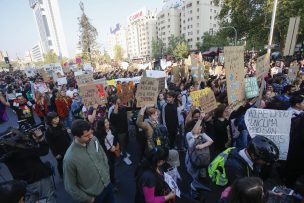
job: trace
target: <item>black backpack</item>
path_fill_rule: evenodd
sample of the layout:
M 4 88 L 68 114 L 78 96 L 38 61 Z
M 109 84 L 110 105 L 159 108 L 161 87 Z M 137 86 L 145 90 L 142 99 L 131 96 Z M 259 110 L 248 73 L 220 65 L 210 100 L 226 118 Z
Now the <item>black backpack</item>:
M 208 166 L 210 162 L 210 152 L 209 147 L 205 147 L 204 149 L 196 149 L 196 146 L 202 144 L 206 142 L 206 140 L 201 136 L 200 136 L 196 138 L 194 143 L 190 148 L 189 146 L 188 152 L 190 161 L 193 167 L 197 169 L 203 168 Z
M 153 134 L 152 138 L 154 142 L 156 147 L 161 147 L 163 149 L 168 149 L 170 148 L 169 144 L 168 133 L 167 129 L 164 125 L 160 124 L 157 124 L 154 128 L 152 124 L 153 123 L 148 122 L 151 126 L 153 129 Z

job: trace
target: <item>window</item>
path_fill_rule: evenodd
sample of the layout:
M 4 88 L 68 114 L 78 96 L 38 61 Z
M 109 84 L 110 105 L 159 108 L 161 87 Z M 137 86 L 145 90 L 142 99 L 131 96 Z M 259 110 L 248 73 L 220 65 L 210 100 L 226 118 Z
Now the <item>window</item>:
M 197 12 L 199 12 L 199 8 L 197 8 Z
M 199 16 L 197 16 L 197 19 L 199 19 Z
M 183 23 L 185 23 L 185 20 L 183 20 Z
M 169 28 L 170 28 L 170 25 L 166 26 Z
M 197 27 L 199 27 L 199 23 L 197 23 Z
M 210 1 L 210 5 L 212 5 L 212 1 Z
M 189 13 L 192 14 L 192 10 L 190 10 Z
M 197 34 L 199 34 L 199 30 L 197 30 Z
M 216 10 L 214 10 L 215 15 L 216 14 Z
M 192 48 L 192 45 L 190 45 L 190 48 Z
M 201 38 L 197 37 L 197 41 L 201 40 L 199 39 Z
M 210 12 L 212 12 L 212 9 L 210 9 Z
M 216 24 L 213 24 L 213 27 L 216 28 Z
M 212 20 L 212 16 L 210 16 L 210 20 Z
M 197 1 L 197 4 L 199 4 L 199 1 Z

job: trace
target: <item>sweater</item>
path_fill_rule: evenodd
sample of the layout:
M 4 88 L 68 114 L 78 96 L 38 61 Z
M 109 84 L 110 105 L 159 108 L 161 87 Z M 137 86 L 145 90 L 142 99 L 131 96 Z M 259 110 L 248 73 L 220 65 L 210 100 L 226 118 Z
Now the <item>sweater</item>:
M 69 146 L 71 141 L 66 129 L 65 129 L 61 127 L 54 127 L 50 126 L 46 131 L 45 136 L 48 143 L 50 147 L 51 151 L 55 158 L 58 155 L 64 156 L 64 155 L 67 150 Z
M 86 202 L 91 201 L 92 197 L 96 197 L 102 193 L 104 189 L 108 186 L 110 182 L 110 178 L 108 162 L 106 155 L 103 150 L 96 137 L 93 137 L 92 139 L 85 147 L 78 144 L 73 141 L 66 153 L 64 157 L 63 164 L 64 183 L 66 191 L 76 200 L 82 202 Z

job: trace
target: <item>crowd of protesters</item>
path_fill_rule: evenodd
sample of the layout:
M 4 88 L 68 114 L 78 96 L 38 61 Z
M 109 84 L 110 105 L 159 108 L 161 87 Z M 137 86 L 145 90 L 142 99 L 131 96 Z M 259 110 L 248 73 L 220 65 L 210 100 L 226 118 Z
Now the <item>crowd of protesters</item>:
M 160 91 L 155 106 L 138 108 L 135 101 L 123 105 L 117 93 L 118 86 L 106 86 L 108 104 L 102 105 L 95 104 L 91 106 L 84 106 L 73 71 L 66 73 L 67 85 L 59 86 L 51 77 L 45 82 L 40 74 L 28 78 L 23 71 L 5 72 L 0 73 L 0 123 L 9 121 L 7 109 L 11 108 L 17 116 L 19 127 L 24 128 L 37 125 L 34 114 L 38 116 L 41 123 L 46 126 L 46 131 L 35 130 L 32 137 L 40 146 L 31 150 L 25 149 L 9 158 L 3 160 L 15 180 L 22 180 L 27 182 L 10 181 L 0 184 L 1 202 L 20 202 L 24 197 L 26 202 L 35 202 L 42 198 L 55 203 L 55 191 L 51 179 L 51 167 L 41 161 L 40 156 L 47 155 L 50 149 L 57 162 L 57 170 L 65 185 L 65 190 L 76 200 L 80 202 L 114 203 L 114 193 L 120 190 L 115 168 L 116 161 L 121 160 L 127 165 L 138 164 L 135 175 L 136 188 L 135 203 L 157 203 L 177 201 L 176 191 L 171 189 L 165 180 L 163 173 L 174 167 L 179 171 L 185 170 L 188 175 L 177 183 L 187 183 L 188 189 L 181 197 L 186 196 L 201 203 L 205 196 L 200 192 L 210 190 L 211 185 L 221 185 L 222 195 L 218 197 L 218 202 L 244 203 L 251 202 L 262 202 L 273 199 L 280 198 L 288 202 L 303 202 L 304 178 L 304 163 L 303 155 L 304 150 L 304 60 L 287 62 L 281 59 L 270 63 L 268 75 L 264 79 L 266 83 L 261 99 L 254 98 L 246 101 L 240 108 L 231 111 L 228 104 L 226 79 L 224 67 L 220 75 L 213 74 L 218 62 L 211 63 L 208 77 L 201 81 L 195 81 L 190 72 L 176 82 L 172 82 L 172 71 L 169 67 L 166 71 L 168 88 Z M 292 111 L 292 118 L 288 156 L 286 161 L 278 161 L 279 153 L 278 147 L 270 140 L 262 136 L 251 138 L 244 121 L 244 115 L 249 108 L 260 108 Z M 218 103 L 218 108 L 207 114 L 193 106 L 190 92 L 210 87 Z M 117 69 L 107 73 L 94 73 L 94 79 L 108 79 L 130 78 L 144 75 L 144 70 L 130 71 Z M 266 189 L 263 182 L 275 177 L 277 184 L 284 184 L 298 195 L 286 198 L 286 194 Z M 132 155 L 128 152 L 130 125 L 135 126 L 137 142 L 139 151 L 136 155 Z M 211 170 L 215 160 L 219 160 L 225 158 L 225 165 L 221 166 L 225 174 L 222 179 Z M 255 76 L 255 58 L 245 62 L 245 77 Z M 297 78 L 289 79 L 290 64 L 297 67 Z M 139 157 L 140 162 L 136 163 L 132 156 Z M 133 94 L 136 94 L 136 83 Z M 197 155 L 199 149 L 202 156 Z M 182 61 L 177 62 L 183 66 Z

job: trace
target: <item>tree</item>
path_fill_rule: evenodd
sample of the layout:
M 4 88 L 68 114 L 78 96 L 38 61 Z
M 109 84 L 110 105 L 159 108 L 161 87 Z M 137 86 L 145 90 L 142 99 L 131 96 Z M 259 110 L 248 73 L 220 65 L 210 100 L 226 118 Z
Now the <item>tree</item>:
M 273 4 L 274 0 L 258 0 L 254 1 L 250 0 L 213 0 L 215 4 L 221 3 L 222 9 L 217 17 L 220 23 L 220 27 L 232 26 L 235 27 L 238 33 L 238 39 L 242 39 L 246 40 L 247 48 L 263 49 L 264 45 L 268 44 L 269 29 L 271 21 Z M 281 44 L 280 48 L 283 49 L 287 32 L 289 20 L 290 17 L 299 16 L 304 20 L 304 11 L 303 13 L 304 4 L 304 0 L 280 0 L 278 4 L 275 26 L 273 43 L 279 43 Z M 225 36 L 233 37 L 234 33 L 233 29 L 223 29 L 219 32 L 228 34 Z M 302 41 L 304 38 L 304 26 L 300 26 L 298 41 Z
M 172 36 L 169 41 L 167 50 L 166 51 L 167 54 L 170 54 L 174 56 L 174 57 L 181 58 L 183 56 L 187 56 L 188 54 L 188 46 L 186 41 L 183 36 L 175 36 L 177 37 Z
M 49 51 L 45 54 L 43 55 L 44 59 L 43 63 L 45 64 L 58 63 L 59 61 L 58 56 L 51 50 Z
M 164 44 L 161 39 L 156 39 L 156 41 L 153 37 L 152 42 L 152 56 L 154 59 L 158 59 L 161 58 L 164 50 Z
M 121 61 L 123 59 L 124 51 L 121 45 L 116 44 L 114 47 L 114 57 L 116 61 Z
M 90 57 L 89 52 L 93 52 L 93 51 L 98 49 L 97 46 L 96 40 L 98 35 L 98 33 L 96 29 L 90 22 L 87 16 L 84 11 L 84 7 L 83 2 L 80 2 L 79 5 L 82 12 L 82 13 L 81 17 L 78 18 L 79 24 L 79 31 L 80 33 L 79 40 L 78 44 L 82 51 L 82 59 L 87 62 L 88 61 Z
M 203 36 L 203 41 L 196 44 L 198 50 L 203 51 L 207 51 L 212 47 L 223 47 L 229 44 L 229 40 L 223 36 L 223 33 L 220 33 L 220 32 L 214 35 L 211 35 L 207 32 L 205 32 Z

